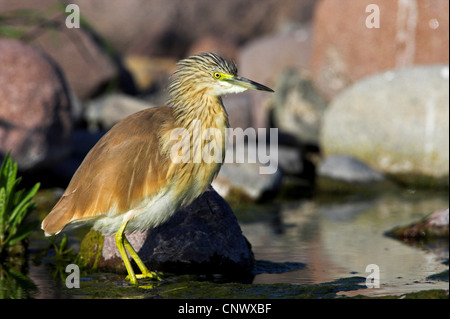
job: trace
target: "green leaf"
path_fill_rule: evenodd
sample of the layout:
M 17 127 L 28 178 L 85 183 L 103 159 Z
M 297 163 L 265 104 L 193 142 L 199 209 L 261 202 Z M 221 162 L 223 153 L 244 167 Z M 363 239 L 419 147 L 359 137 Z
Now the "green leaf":
M 4 224 L 6 208 L 6 192 L 4 188 L 2 188 L 4 187 L 0 188 L 0 229 L 2 229 L 3 224 Z
M 24 222 L 37 205 L 32 201 L 40 186 L 39 182 L 29 190 L 16 190 L 22 178 L 17 176 L 18 166 L 12 159 L 8 153 L 1 164 L 0 169 L 0 257 L 7 246 L 13 245 L 19 242 L 28 236 L 36 227 L 39 222 Z
M 9 244 L 9 245 L 13 245 L 19 242 L 29 236 L 30 233 L 35 230 L 39 223 L 40 222 L 35 221 L 33 222 L 31 222 L 21 227 L 14 236 L 14 237 L 10 239 Z
M 17 206 L 15 207 L 10 216 L 9 221 L 10 222 L 14 221 L 21 212 L 25 210 L 25 208 L 29 201 L 33 198 L 40 186 L 39 182 L 33 186 L 33 187 L 25 196 Z

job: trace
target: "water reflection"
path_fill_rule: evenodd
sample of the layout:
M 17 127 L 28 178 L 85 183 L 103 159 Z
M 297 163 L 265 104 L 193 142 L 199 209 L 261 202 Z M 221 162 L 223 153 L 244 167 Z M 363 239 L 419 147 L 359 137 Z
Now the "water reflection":
M 26 265 L 26 259 L 20 260 L 15 258 L 14 262 L 7 261 L 9 262 L 0 263 L 0 299 L 13 299 L 34 298 L 38 291 L 37 285 L 27 276 L 27 270 L 21 266 Z
M 321 203 L 318 199 L 282 205 L 278 218 L 281 222 L 281 226 L 273 227 L 273 221 L 267 220 L 241 223 L 244 234 L 252 244 L 256 259 L 280 262 L 294 262 L 307 264 L 304 268 L 278 274 L 260 274 L 255 277 L 254 283 L 318 283 L 356 275 L 367 277 L 366 266 L 374 263 L 379 266 L 381 287 L 377 289 L 370 289 L 372 294 L 396 294 L 425 289 L 448 289 L 448 282 L 430 281 L 426 277 L 448 269 L 449 247 L 447 240 L 409 245 L 391 238 L 386 237 L 384 233 L 396 226 L 408 224 L 423 217 L 428 213 L 448 207 L 448 196 L 428 193 L 412 195 L 406 192 L 401 194 L 387 194 L 374 199 L 361 201 L 351 201 L 340 203 Z

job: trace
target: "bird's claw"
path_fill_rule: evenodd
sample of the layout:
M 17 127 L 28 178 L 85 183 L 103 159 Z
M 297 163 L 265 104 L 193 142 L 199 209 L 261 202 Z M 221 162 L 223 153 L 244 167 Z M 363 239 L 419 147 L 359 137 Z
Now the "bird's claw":
M 161 273 L 153 272 L 150 271 L 145 273 L 135 275 L 135 279 L 147 279 L 145 278 L 161 281 L 162 279 L 162 275 Z M 125 279 L 129 281 L 133 284 L 137 284 L 137 282 L 133 282 L 135 281 L 129 276 L 131 275 L 127 275 Z

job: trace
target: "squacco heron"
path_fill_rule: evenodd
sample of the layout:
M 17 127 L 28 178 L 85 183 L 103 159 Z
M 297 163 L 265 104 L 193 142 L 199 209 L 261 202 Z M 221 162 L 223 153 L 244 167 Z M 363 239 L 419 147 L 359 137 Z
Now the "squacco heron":
M 248 89 L 273 92 L 270 88 L 237 75 L 237 66 L 212 53 L 203 53 L 178 61 L 177 69 L 171 79 L 168 91 L 168 105 L 146 109 L 131 115 L 120 121 L 107 132 L 89 152 L 73 176 L 63 195 L 42 223 L 42 228 L 47 236 L 58 234 L 67 226 L 87 223 L 91 223 L 95 229 L 105 234 L 115 234 L 115 241 L 128 273 L 127 279 L 135 286 L 139 278 L 159 278 L 157 274 L 148 270 L 127 239 L 125 235 L 137 230 L 142 231 L 159 225 L 168 220 L 181 205 L 187 205 L 204 192 L 219 171 L 225 155 L 225 131 L 228 126 L 228 117 L 221 98 L 225 94 L 242 92 Z M 170 135 L 175 128 L 182 128 L 193 133 L 193 121 L 201 124 L 202 131 L 212 127 L 223 134 L 214 134 L 210 137 L 223 149 L 222 161 L 178 162 L 171 160 L 170 152 L 175 143 L 181 143 L 172 139 Z M 127 251 L 136 263 L 142 274 L 136 275 L 128 258 Z M 185 141 L 190 152 L 194 152 L 193 137 Z M 203 147 L 212 140 L 204 140 L 200 146 Z

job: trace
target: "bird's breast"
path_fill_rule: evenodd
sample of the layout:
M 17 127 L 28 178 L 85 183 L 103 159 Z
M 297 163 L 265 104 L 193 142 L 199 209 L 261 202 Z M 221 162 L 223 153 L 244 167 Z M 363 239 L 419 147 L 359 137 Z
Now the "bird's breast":
M 228 118 L 222 106 L 219 108 L 206 110 L 191 117 L 190 121 L 182 125 L 173 127 L 165 133 L 164 141 L 172 141 L 166 144 L 163 148 L 168 158 L 169 168 L 167 171 L 167 180 L 171 180 L 175 189 L 175 193 L 184 199 L 184 203 L 189 203 L 201 194 L 210 184 L 219 171 L 225 157 L 226 135 L 226 129 L 228 126 Z

